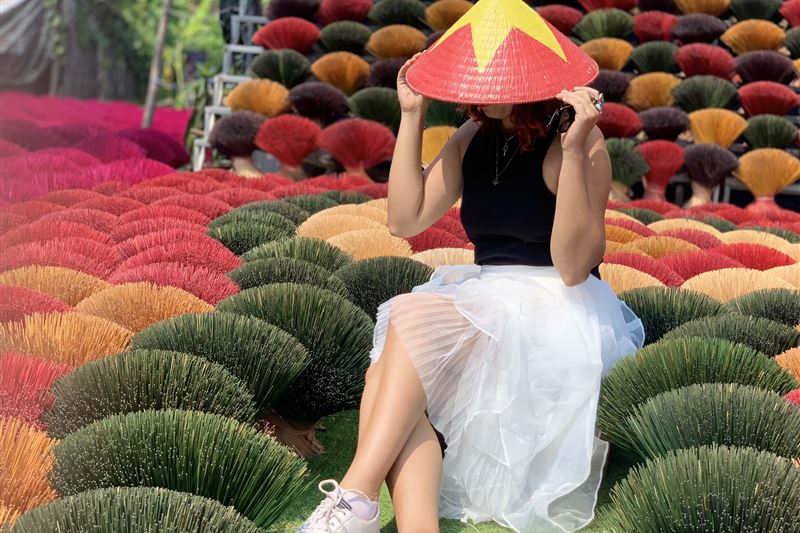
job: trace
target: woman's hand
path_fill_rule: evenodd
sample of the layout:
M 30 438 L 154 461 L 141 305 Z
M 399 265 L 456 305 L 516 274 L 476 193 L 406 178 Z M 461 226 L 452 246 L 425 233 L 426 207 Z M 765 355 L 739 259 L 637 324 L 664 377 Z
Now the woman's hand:
M 408 60 L 404 64 L 399 71 L 397 81 L 397 90 L 400 106 L 402 112 L 417 112 L 426 108 L 428 103 L 427 98 L 413 90 L 407 83 L 406 78 L 406 73 L 409 68 L 418 58 L 423 52 L 418 52 Z
M 595 88 L 580 86 L 574 88 L 572 92 L 563 90 L 555 97 L 559 100 L 570 105 L 575 109 L 575 120 L 561 139 L 562 151 L 567 152 L 583 153 L 586 139 L 598 120 L 600 113 L 593 102 L 601 99 L 601 94 Z

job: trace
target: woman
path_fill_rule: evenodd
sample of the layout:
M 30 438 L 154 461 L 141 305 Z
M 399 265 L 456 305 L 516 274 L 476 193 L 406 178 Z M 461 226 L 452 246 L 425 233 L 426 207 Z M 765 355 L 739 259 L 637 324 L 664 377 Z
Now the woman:
M 389 228 L 394 235 L 405 237 L 419 234 L 441 217 L 463 195 L 461 216 L 481 266 L 439 267 L 431 281 L 381 305 L 361 407 L 357 452 L 349 470 L 338 485 L 332 479 L 319 484 L 326 497 L 301 530 L 307 531 L 379 532 L 378 493 L 384 478 L 390 490 L 399 531 L 438 531 L 438 517 L 494 521 L 519 531 L 571 531 L 591 521 L 608 445 L 593 434 L 600 377 L 618 359 L 642 346 L 641 321 L 595 276 L 605 248 L 604 213 L 610 185 L 610 165 L 602 135 L 596 127 L 598 92 L 586 86 L 558 94 L 556 101 L 522 106 L 501 105 L 473 106 L 471 114 L 487 120 L 468 119 L 421 175 L 418 165 L 427 99 L 409 87 L 404 76 L 419 54 L 402 66 L 397 79 L 402 118 L 389 180 Z M 554 103 L 573 107 L 574 121 L 558 116 L 547 131 L 544 127 L 549 116 L 538 116 L 521 128 L 513 118 L 554 107 Z M 434 427 L 443 434 L 446 451 L 443 455 Z
M 437 532 L 439 517 L 495 522 L 520 532 L 576 531 L 591 521 L 609 445 L 594 432 L 601 378 L 617 360 L 643 346 L 643 324 L 597 275 L 605 250 L 604 216 L 611 180 L 610 162 L 603 137 L 596 125 L 603 97 L 585 84 L 597 74 L 597 64 L 520 0 L 481 0 L 428 50 L 411 58 L 400 70 L 397 81 L 402 117 L 389 178 L 388 222 L 391 233 L 402 238 L 417 235 L 437 221 L 460 197 L 462 225 L 475 246 L 475 265 L 439 266 L 431 280 L 380 305 L 360 412 L 357 452 L 343 480 L 319 483 L 325 498 L 299 531 L 362 533 L 379 532 L 378 493 L 384 479 L 389 487 L 399 531 Z M 455 132 L 432 163 L 420 172 L 421 142 L 429 98 L 470 103 L 470 119 Z M 503 102 L 536 102 L 514 106 Z

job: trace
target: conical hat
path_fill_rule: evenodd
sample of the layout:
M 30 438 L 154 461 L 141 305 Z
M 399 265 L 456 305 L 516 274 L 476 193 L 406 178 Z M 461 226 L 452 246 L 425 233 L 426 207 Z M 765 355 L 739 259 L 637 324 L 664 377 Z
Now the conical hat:
M 585 85 L 594 79 L 599 70 L 597 63 L 568 38 L 557 30 L 522 0 L 480 0 L 428 49 L 420 55 L 407 72 L 406 79 L 410 87 L 419 93 L 436 100 L 470 104 L 502 104 L 530 102 L 554 98 L 562 89 L 571 90 L 576 86 Z

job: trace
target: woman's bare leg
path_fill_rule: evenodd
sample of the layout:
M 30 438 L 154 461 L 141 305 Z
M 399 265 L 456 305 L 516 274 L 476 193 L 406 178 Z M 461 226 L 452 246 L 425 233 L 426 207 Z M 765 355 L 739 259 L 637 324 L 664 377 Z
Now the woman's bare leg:
M 438 507 L 439 491 L 441 482 L 442 462 L 441 448 L 437 437 L 427 417 L 423 414 L 420 418 L 399 456 L 390 470 L 386 480 L 392 499 L 398 531 L 402 533 L 408 531 L 419 533 L 439 533 Z
M 369 394 L 374 398 L 370 403 L 371 409 L 364 428 L 359 431 L 359 442 L 355 456 L 345 476 L 339 484 L 346 489 L 357 489 L 373 499 L 377 499 L 382 484 L 419 421 L 424 412 L 426 400 L 424 391 L 409 354 L 404 349 L 390 323 L 382 354 L 380 358 L 381 364 L 379 368 L 380 389 L 377 393 L 377 385 Z
M 367 370 L 365 378 L 365 385 L 360 402 L 359 412 L 358 435 L 357 446 L 361 446 L 367 425 L 380 389 L 382 361 L 379 357 L 378 361 L 370 365 Z

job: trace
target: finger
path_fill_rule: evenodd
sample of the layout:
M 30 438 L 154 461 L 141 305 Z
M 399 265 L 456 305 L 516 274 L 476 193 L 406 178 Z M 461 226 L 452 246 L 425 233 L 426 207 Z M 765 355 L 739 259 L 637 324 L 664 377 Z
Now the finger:
M 588 101 L 586 97 L 581 97 L 572 93 L 567 93 L 560 98 L 563 102 L 570 104 L 575 110 L 576 120 L 577 118 L 586 119 L 592 119 L 597 113 L 596 108 Z
M 599 100 L 601 96 L 600 91 L 594 88 L 586 86 L 577 86 L 572 90 L 575 92 L 585 92 L 589 93 L 590 97 L 594 99 Z
M 594 106 L 594 102 L 591 98 L 588 92 L 582 91 L 576 91 L 572 92 L 566 92 L 562 94 L 564 101 L 566 101 L 575 107 L 577 112 L 577 107 L 585 108 L 591 108 L 596 109 Z
M 599 100 L 599 92 L 593 91 L 597 93 L 597 97 L 593 92 L 587 90 L 581 89 L 577 89 L 571 93 L 575 95 L 583 101 L 588 102 L 586 103 L 594 107 L 594 103 Z

